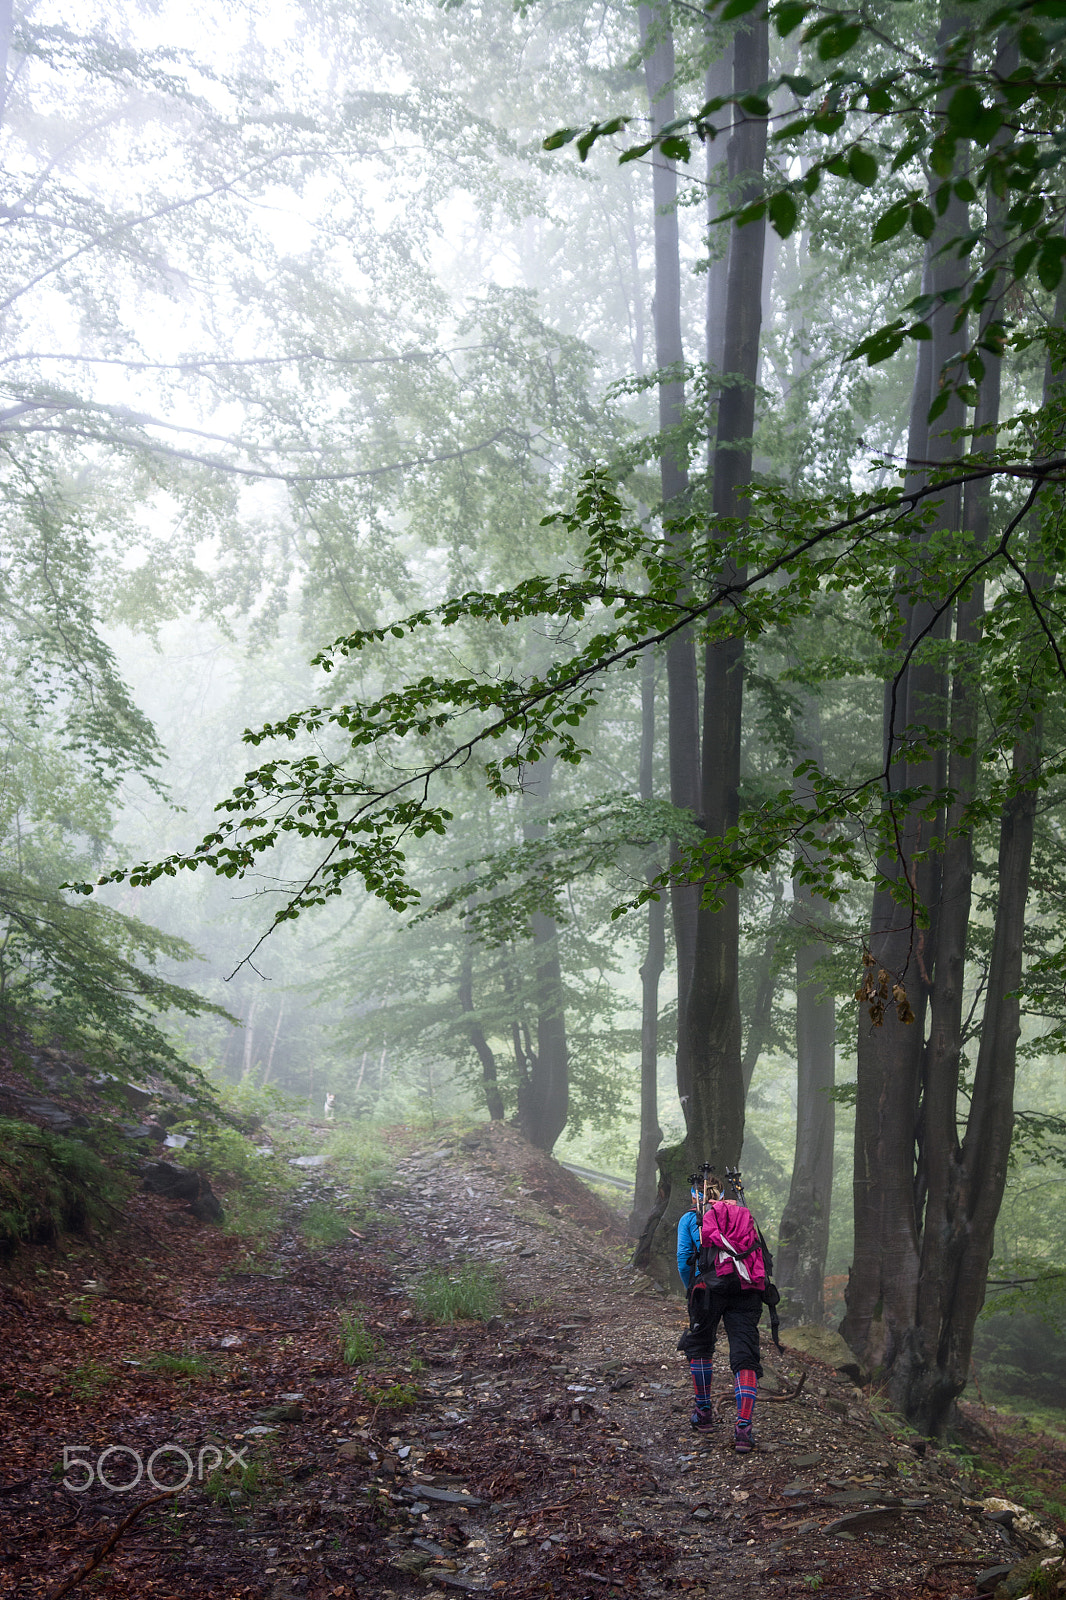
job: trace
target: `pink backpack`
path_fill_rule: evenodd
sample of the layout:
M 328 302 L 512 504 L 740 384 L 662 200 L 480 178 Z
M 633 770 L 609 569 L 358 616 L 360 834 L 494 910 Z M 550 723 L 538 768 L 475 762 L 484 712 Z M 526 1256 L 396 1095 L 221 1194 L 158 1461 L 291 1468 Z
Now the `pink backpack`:
M 706 1206 L 702 1221 L 701 1237 L 702 1245 L 698 1262 L 699 1270 L 712 1285 L 717 1277 L 719 1287 L 727 1287 L 721 1280 L 735 1277 L 731 1287 L 761 1291 L 766 1288 L 767 1276 L 759 1233 L 751 1213 L 747 1208 L 733 1202 L 720 1199 Z

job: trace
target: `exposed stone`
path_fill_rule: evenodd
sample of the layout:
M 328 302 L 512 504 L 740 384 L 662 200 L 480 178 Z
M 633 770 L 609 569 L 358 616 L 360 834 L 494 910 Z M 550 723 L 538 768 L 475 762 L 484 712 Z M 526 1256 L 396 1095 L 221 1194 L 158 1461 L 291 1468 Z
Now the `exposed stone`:
M 994 1589 L 995 1600 L 1021 1600 L 1022 1596 L 1029 1594 L 1039 1573 L 1042 1579 L 1041 1593 L 1053 1593 L 1057 1579 L 1066 1578 L 1062 1558 L 1042 1552 L 1028 1557 L 1012 1566 L 1004 1579 Z
M 840 1334 L 819 1324 L 804 1324 L 794 1328 L 782 1329 L 781 1340 L 783 1346 L 811 1356 L 858 1382 L 865 1382 L 868 1376 L 859 1359 L 846 1343 Z

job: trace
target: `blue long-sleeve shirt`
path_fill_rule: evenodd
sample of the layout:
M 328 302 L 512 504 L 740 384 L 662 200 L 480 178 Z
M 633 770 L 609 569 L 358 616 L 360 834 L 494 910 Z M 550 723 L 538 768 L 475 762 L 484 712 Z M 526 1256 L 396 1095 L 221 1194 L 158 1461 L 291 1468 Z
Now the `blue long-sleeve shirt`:
M 682 1215 L 679 1221 L 677 1235 L 677 1263 L 679 1274 L 686 1290 L 690 1288 L 694 1279 L 696 1257 L 701 1244 L 700 1219 L 694 1208 Z

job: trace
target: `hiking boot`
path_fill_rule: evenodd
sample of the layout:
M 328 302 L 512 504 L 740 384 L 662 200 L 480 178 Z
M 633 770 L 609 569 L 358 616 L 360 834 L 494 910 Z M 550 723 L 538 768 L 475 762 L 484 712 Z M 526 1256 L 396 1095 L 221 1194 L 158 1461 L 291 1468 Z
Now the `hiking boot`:
M 703 1433 L 711 1431 L 714 1427 L 714 1419 L 712 1411 L 708 1410 L 704 1411 L 694 1410 L 690 1417 L 690 1425 L 694 1431 Z
M 753 1450 L 753 1439 L 750 1425 L 745 1427 L 741 1424 L 736 1424 L 734 1431 L 734 1448 L 737 1453 L 747 1454 Z

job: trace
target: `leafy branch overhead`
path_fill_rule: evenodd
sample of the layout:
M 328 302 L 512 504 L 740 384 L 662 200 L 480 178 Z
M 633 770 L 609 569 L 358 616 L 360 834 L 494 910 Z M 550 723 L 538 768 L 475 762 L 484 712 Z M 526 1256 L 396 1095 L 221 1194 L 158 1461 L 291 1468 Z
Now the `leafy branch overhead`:
M 936 296 L 921 292 L 853 348 L 851 357 L 874 365 L 891 357 L 908 340 L 928 340 L 935 309 L 950 302 L 964 342 L 967 315 L 982 319 L 979 335 L 961 350 L 954 385 L 972 405 L 985 368 L 984 355 L 1001 355 L 1011 328 L 1005 300 L 1010 289 L 1034 277 L 1047 293 L 1058 288 L 1066 256 L 1066 198 L 1056 177 L 1066 156 L 1066 79 L 1061 42 L 1066 0 L 1009 0 L 990 9 L 961 4 L 939 54 L 893 37 L 863 7 L 830 7 L 813 0 L 777 0 L 764 10 L 764 0 L 711 0 L 704 12 L 723 22 L 735 22 L 755 11 L 767 15 L 782 39 L 798 34 L 804 72 L 781 72 L 755 94 L 721 94 L 620 152 L 621 163 L 642 159 L 655 148 L 672 161 L 690 162 L 695 145 L 722 135 L 721 111 L 731 110 L 737 119 L 766 119 L 772 124 L 771 147 L 787 176 L 767 179 L 763 195 L 718 219 L 746 224 L 766 215 L 781 238 L 789 237 L 827 177 L 876 194 L 869 208 L 871 244 L 884 246 L 907 230 L 922 243 L 937 236 L 938 252 L 967 264 L 958 285 Z M 583 162 L 599 141 L 627 131 L 633 119 L 618 115 L 580 129 L 560 128 L 543 141 L 549 151 L 573 142 Z M 978 206 L 985 190 L 1004 203 L 1004 237 L 991 240 Z M 971 226 L 941 239 L 937 233 L 954 198 L 971 210 Z M 1003 69 L 1006 44 L 1017 46 L 1018 65 Z
M 501 649 L 505 629 L 522 618 L 551 623 L 560 647 L 552 664 L 541 671 L 421 676 L 370 700 L 319 704 L 244 733 L 248 745 L 301 742 L 301 753 L 262 761 L 217 807 L 221 820 L 192 851 L 106 872 L 99 882 L 141 885 L 201 865 L 228 878 L 243 878 L 287 833 L 311 842 L 319 854 L 304 879 L 283 885 L 275 926 L 340 893 L 352 874 L 396 910 L 408 910 L 421 896 L 407 872 L 406 841 L 448 829 L 448 788 L 475 770 L 497 798 L 521 789 L 525 771 L 548 754 L 573 764 L 583 758 L 582 727 L 615 672 L 633 667 L 643 653 L 695 624 L 710 640 L 781 632 L 843 596 L 875 640 L 890 680 L 923 653 L 955 649 L 932 636 L 936 618 L 979 578 L 996 581 L 997 597 L 988 617 L 985 670 L 992 731 L 985 750 L 990 783 L 968 808 L 962 826 L 994 814 L 1016 784 L 1007 758 L 1019 724 L 1051 682 L 1066 675 L 1060 639 L 1058 586 L 1036 595 L 1024 576 L 1033 536 L 1025 514 L 1043 490 L 1066 479 L 1066 462 L 1055 457 L 1035 465 L 1006 451 L 939 474 L 923 485 L 850 496 L 797 497 L 772 486 L 752 487 L 749 518 L 707 532 L 697 514 L 671 522 L 671 544 L 660 543 L 629 518 L 616 486 L 603 468 L 586 473 L 572 513 L 549 519 L 585 541 L 581 562 L 559 576 L 535 576 L 499 592 L 473 591 L 338 640 L 316 659 L 325 672 L 387 644 L 460 628 L 489 629 Z M 669 869 L 625 902 L 639 905 L 674 881 L 700 881 L 712 905 L 723 884 L 774 864 L 784 851 L 797 878 L 832 901 L 848 882 L 877 875 L 876 861 L 891 852 L 898 814 L 917 803 L 934 810 L 946 794 L 900 783 L 902 764 L 946 743 L 944 728 L 912 726 L 882 769 L 837 777 L 806 763 L 799 769 L 815 806 L 787 789 L 747 811 L 726 835 L 685 842 Z M 996 477 L 1020 482 L 1020 504 L 997 543 L 981 551 L 959 534 L 931 528 L 938 499 L 962 483 Z M 934 620 L 902 651 L 903 617 L 893 595 L 906 556 L 911 600 L 937 596 Z M 1030 665 L 1023 683 L 1015 666 L 1024 657 Z

